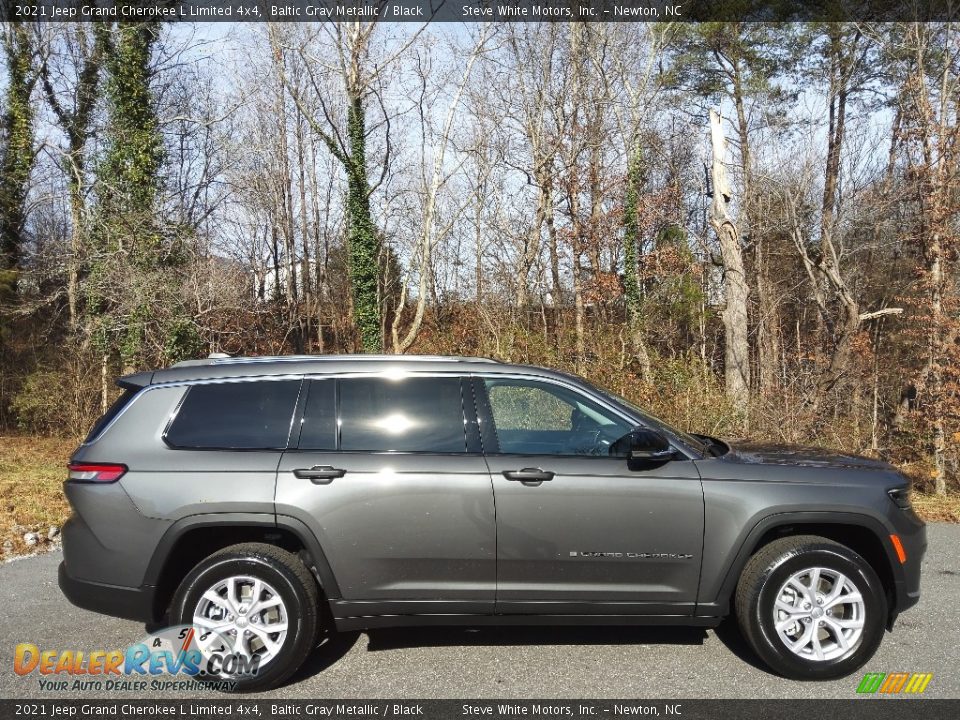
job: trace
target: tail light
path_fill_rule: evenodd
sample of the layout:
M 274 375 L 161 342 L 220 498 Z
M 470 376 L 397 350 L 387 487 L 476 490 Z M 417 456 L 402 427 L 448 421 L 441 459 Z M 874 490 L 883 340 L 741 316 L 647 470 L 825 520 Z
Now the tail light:
M 113 483 L 120 479 L 128 470 L 127 465 L 111 463 L 70 463 L 68 467 L 69 471 L 69 481 L 88 483 Z

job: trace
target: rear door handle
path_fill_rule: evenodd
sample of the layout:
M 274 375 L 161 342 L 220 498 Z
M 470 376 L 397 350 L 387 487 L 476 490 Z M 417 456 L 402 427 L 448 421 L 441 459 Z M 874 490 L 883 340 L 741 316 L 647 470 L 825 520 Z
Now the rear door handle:
M 538 468 L 523 468 L 523 469 L 511 471 L 503 471 L 502 474 L 507 480 L 513 481 L 517 481 L 534 486 L 539 486 L 542 482 L 553 480 L 555 473 Z
M 334 479 L 344 477 L 346 470 L 327 465 L 319 465 L 308 468 L 298 468 L 293 470 L 294 476 L 301 479 L 309 479 L 315 484 L 328 484 Z

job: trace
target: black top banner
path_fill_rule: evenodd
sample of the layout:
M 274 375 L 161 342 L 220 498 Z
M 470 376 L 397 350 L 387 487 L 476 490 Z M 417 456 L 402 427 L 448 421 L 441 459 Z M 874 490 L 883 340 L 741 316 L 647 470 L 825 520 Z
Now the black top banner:
M 528 21 L 663 22 L 734 21 L 738 22 L 853 21 L 945 21 L 960 18 L 960 0 L 0 0 L 0 20 L 27 22 L 171 22 L 175 21 L 230 22 L 302 22 L 321 21 L 450 22 Z

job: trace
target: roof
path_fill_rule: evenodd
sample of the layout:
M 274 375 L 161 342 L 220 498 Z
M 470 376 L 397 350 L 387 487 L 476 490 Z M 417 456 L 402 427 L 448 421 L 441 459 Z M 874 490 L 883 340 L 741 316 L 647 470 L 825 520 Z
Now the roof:
M 398 368 L 437 371 L 450 370 L 452 365 L 469 366 L 481 366 L 488 370 L 497 367 L 515 369 L 520 366 L 505 365 L 493 359 L 480 357 L 410 355 L 343 354 L 339 355 L 302 355 L 234 357 L 215 355 L 207 358 L 183 361 L 167 368 L 148 373 L 141 373 L 122 379 L 121 382 L 135 380 L 137 385 L 157 383 L 219 378 L 326 373 L 339 373 L 355 371 L 388 372 Z

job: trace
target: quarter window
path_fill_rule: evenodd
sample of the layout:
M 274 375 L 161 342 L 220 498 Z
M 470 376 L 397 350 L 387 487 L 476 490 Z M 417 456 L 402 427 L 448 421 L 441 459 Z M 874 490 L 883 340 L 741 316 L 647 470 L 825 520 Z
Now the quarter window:
M 461 453 L 466 451 L 464 420 L 459 377 L 407 377 L 402 379 L 362 378 L 340 380 L 340 417 L 341 451 L 381 451 Z
M 277 380 L 201 384 L 190 387 L 165 437 L 169 444 L 178 448 L 213 449 L 286 449 L 293 414 L 301 384 L 300 380 Z

